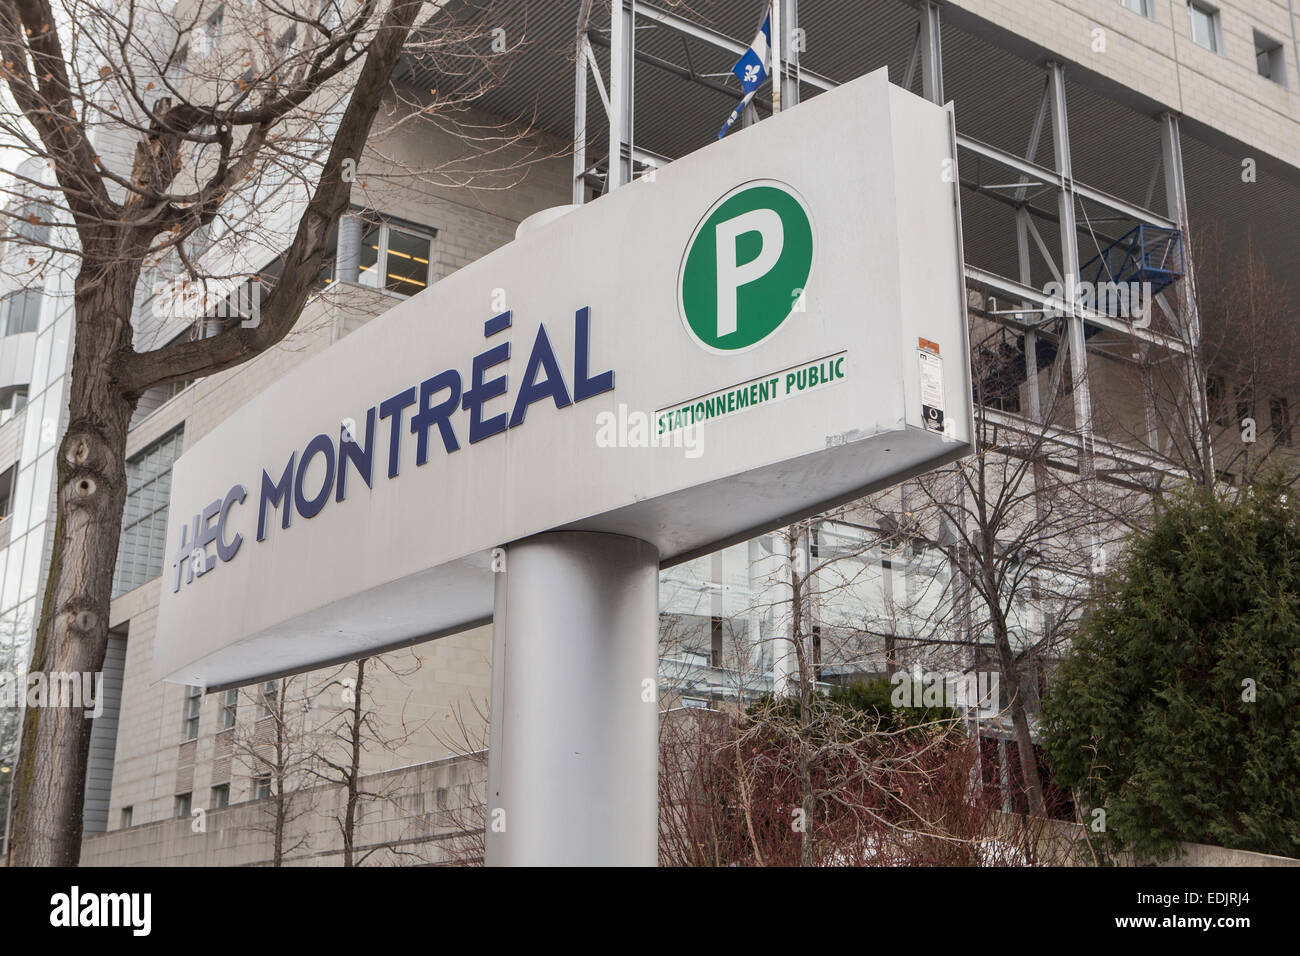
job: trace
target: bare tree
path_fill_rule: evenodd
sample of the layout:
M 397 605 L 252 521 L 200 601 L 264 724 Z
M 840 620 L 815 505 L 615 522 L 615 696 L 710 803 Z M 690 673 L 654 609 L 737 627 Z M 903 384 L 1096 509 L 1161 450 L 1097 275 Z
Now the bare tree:
M 1279 469 L 1292 481 L 1300 476 L 1300 460 L 1295 453 L 1292 415 L 1300 400 L 1300 331 L 1295 324 L 1296 292 L 1274 269 L 1248 235 L 1244 241 L 1230 240 L 1220 225 L 1209 222 L 1194 232 L 1196 271 L 1191 295 L 1176 295 L 1177 284 L 1158 297 L 1151 327 L 1167 339 L 1166 347 L 1112 336 L 1113 359 L 1107 373 L 1127 386 L 1094 394 L 1098 430 L 1137 453 L 1132 470 L 1145 473 L 1153 490 L 1185 484 L 1249 484 L 1262 470 Z
M 446 123 L 499 79 L 502 59 L 490 48 L 499 17 L 482 4 L 466 20 L 421 0 L 270 0 L 252 5 L 190 0 L 173 5 L 149 0 L 3 0 L 0 4 L 0 72 L 8 97 L 0 100 L 0 139 L 38 162 L 18 165 L 3 237 L 40 279 L 64 261 L 70 263 L 75 331 L 67 428 L 58 450 L 56 522 L 48 583 L 33 644 L 33 667 L 52 671 L 98 672 L 105 652 L 111 583 L 126 492 L 124 454 L 131 413 L 147 389 L 222 371 L 256 356 L 286 338 L 318 280 L 331 229 L 349 203 L 358 165 L 386 96 L 393 124 L 423 119 Z M 20 865 L 75 865 L 80 852 L 82 788 L 89 742 L 88 722 L 51 709 L 25 721 L 18 769 L 10 862 Z M 137 340 L 132 311 L 149 269 L 201 282 L 212 278 L 226 295 L 238 281 L 253 280 L 259 309 L 256 319 L 230 321 L 214 333 L 157 342 Z M 394 87 L 394 71 L 403 56 L 415 58 L 446 82 L 426 95 Z M 480 123 L 467 144 L 467 154 L 500 154 L 515 137 Z M 220 238 L 222 255 L 206 249 Z
M 255 705 L 256 717 L 252 723 L 236 730 L 232 746 L 232 757 L 241 765 L 252 782 L 254 799 L 265 799 L 263 821 L 253 824 L 253 828 L 269 833 L 272 841 L 272 866 L 280 867 L 289 855 L 308 846 L 310 842 L 310 830 L 301 824 L 313 812 L 315 795 L 310 788 L 316 757 L 318 736 L 307 721 L 311 698 L 305 693 L 305 677 L 291 677 L 267 682 L 241 693 Z
M 409 663 L 399 663 L 392 654 L 356 661 L 339 668 L 317 692 L 317 697 L 333 685 L 339 685 L 342 707 L 316 728 L 317 758 L 309 773 L 319 784 L 341 788 L 343 795 L 341 811 L 334 816 L 342 840 L 344 867 L 360 866 L 380 849 L 397 856 L 409 856 L 423 863 L 422 855 L 404 849 L 394 841 L 376 843 L 358 851 L 356 830 L 366 808 L 375 802 L 387 802 L 400 810 L 399 799 L 403 792 L 398 779 L 367 775 L 364 761 L 371 750 L 395 754 L 421 727 L 406 720 L 404 711 L 386 716 L 376 701 L 374 687 L 377 675 L 387 674 L 397 686 L 420 668 L 420 658 L 409 655 Z

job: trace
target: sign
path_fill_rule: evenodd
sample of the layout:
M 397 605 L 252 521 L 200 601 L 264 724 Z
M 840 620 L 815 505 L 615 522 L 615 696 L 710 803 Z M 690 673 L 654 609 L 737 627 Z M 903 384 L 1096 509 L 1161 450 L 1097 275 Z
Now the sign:
M 889 485 L 970 452 L 972 424 L 966 322 L 956 185 L 944 171 L 956 158 L 951 113 L 889 84 L 883 69 L 738 133 L 532 231 L 396 306 L 285 375 L 189 448 L 174 464 L 166 568 L 154 648 L 157 676 L 216 689 L 361 656 L 486 623 L 493 612 L 493 549 L 548 530 L 600 531 L 637 537 L 654 545 L 665 565 L 682 561 Z M 918 338 L 949 358 L 947 369 L 916 360 Z

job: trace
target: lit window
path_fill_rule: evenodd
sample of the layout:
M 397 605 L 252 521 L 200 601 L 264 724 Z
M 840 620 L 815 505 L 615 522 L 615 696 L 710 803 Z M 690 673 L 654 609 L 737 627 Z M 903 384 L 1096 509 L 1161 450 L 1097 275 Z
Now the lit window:
M 1254 31 L 1254 39 L 1257 69 L 1259 74 L 1283 86 L 1287 85 L 1284 49 L 1281 43 Z
M 183 732 L 182 742 L 194 741 L 198 736 L 201 708 L 202 688 L 197 686 L 187 686 L 184 709 Z
M 230 689 L 224 693 L 221 714 L 221 730 L 232 729 L 236 723 L 238 700 L 238 689 Z
M 229 806 L 230 787 L 228 783 L 211 787 L 210 809 L 221 809 Z
M 1194 42 L 1216 53 L 1220 51 L 1219 26 L 1219 14 L 1217 10 L 1197 0 L 1191 0 L 1188 6 L 1191 36 Z
M 431 260 L 432 239 L 429 235 L 383 223 L 368 223 L 362 238 L 359 266 L 360 284 L 383 288 L 402 295 L 413 295 L 425 289 L 432 280 L 430 264 Z
M 192 793 L 184 793 L 176 796 L 175 803 L 176 817 L 181 818 L 187 818 L 191 815 L 192 803 Z

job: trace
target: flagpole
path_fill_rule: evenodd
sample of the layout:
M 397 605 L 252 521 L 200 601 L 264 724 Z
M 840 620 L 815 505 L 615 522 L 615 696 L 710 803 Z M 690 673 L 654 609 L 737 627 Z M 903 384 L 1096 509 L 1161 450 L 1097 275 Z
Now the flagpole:
M 771 23 L 770 53 L 772 60 L 772 102 L 773 114 L 779 113 L 782 109 L 781 94 L 781 89 L 783 77 L 783 61 L 782 26 L 781 16 L 782 0 L 770 0 Z

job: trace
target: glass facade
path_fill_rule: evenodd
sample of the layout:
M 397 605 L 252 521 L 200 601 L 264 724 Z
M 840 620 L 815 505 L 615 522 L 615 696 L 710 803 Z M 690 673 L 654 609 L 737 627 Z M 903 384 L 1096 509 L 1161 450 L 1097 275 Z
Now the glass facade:
M 171 467 L 183 449 L 183 429 L 178 428 L 147 447 L 127 461 L 127 496 L 117 560 L 114 570 L 112 594 L 115 598 L 159 576 L 166 561 L 166 523 L 171 484 Z

